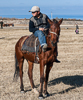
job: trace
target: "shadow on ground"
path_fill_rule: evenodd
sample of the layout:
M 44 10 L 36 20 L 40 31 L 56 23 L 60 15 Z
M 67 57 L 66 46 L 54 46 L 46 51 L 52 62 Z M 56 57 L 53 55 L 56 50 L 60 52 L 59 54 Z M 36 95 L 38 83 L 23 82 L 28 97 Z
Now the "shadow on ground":
M 61 83 L 61 82 L 67 85 L 73 86 L 71 87 L 70 87 L 67 89 L 60 92 L 58 93 L 61 94 L 62 94 L 76 88 L 77 87 L 82 87 L 83 85 L 83 76 L 77 75 L 73 76 L 66 76 L 55 79 L 48 82 L 48 88 L 51 86 Z M 57 93 L 53 93 L 52 95 L 55 94 Z
M 5 39 L 5 37 L 1 37 L 0 39 Z
M 51 86 L 55 86 L 56 84 L 60 84 L 61 82 L 67 85 L 68 85 L 72 86 L 68 88 L 67 89 L 57 93 L 54 93 L 50 94 L 51 96 L 57 94 L 64 94 L 64 93 L 76 88 L 77 87 L 82 87 L 83 85 L 83 76 L 77 75 L 73 76 L 66 76 L 54 79 L 48 82 L 48 88 Z M 28 88 L 27 86 L 25 92 L 30 91 L 31 91 L 31 87 L 29 86 Z M 39 86 L 39 84 L 35 86 L 38 88 Z

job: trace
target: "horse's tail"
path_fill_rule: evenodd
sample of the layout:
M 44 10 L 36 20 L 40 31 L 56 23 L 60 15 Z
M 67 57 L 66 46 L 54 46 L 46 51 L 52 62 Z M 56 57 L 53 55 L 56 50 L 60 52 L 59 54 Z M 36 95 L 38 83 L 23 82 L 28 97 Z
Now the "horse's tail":
M 19 67 L 16 55 L 16 52 L 15 54 L 15 70 L 14 77 L 13 81 L 17 81 L 17 80 L 19 76 Z

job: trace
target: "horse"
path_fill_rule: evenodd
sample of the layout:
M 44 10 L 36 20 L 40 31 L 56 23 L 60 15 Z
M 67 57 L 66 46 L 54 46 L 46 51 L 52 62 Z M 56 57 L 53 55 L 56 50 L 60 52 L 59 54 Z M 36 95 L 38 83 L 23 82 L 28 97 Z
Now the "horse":
M 44 98 L 45 95 L 45 97 L 49 96 L 49 94 L 47 90 L 47 87 L 49 75 L 51 69 L 53 65 L 53 63 L 56 59 L 57 55 L 57 43 L 59 38 L 60 32 L 60 26 L 63 20 L 63 18 L 58 21 L 56 21 L 56 22 L 49 19 L 48 18 L 49 25 L 50 23 L 50 28 L 48 33 L 46 37 L 47 44 L 48 46 L 46 52 L 43 52 L 42 48 L 40 46 L 38 54 L 39 60 L 37 63 L 40 65 L 40 87 L 39 92 L 36 90 L 33 79 L 33 64 L 37 62 L 34 62 L 35 60 L 36 53 L 30 52 L 24 52 L 21 50 L 23 42 L 24 42 L 27 37 L 28 36 L 22 36 L 17 42 L 15 46 L 15 68 L 14 79 L 17 79 L 18 76 L 20 76 L 20 86 L 21 92 L 24 92 L 23 79 L 23 65 L 24 59 L 26 59 L 28 63 L 28 74 L 32 90 L 34 90 L 34 92 L 39 93 L 39 99 L 43 99 Z M 44 68 L 46 64 L 46 70 L 44 74 Z M 43 95 L 44 93 L 44 96 Z
M 8 24 L 8 26 L 12 26 L 13 28 L 14 24 L 13 23 L 9 23 L 11 24 Z
M 6 23 L 8 24 L 3 24 L 3 27 L 7 26 L 5 27 L 9 26 L 12 26 L 13 28 L 14 24 L 12 23 L 10 24 Z

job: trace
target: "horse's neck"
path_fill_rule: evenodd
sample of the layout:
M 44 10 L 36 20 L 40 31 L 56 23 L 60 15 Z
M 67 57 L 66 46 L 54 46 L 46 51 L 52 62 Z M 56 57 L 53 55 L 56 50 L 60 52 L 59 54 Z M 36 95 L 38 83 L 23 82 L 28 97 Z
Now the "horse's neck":
M 51 36 L 48 32 L 48 36 L 47 34 L 46 39 L 48 46 L 50 45 L 50 40 Z
M 46 39 L 48 47 L 52 48 L 51 39 L 51 35 L 49 35 L 51 34 L 47 35 Z
M 52 52 L 55 52 L 57 49 L 57 45 L 55 46 L 53 46 L 51 42 L 52 42 L 51 37 L 51 36 L 50 32 L 49 32 L 46 38 L 48 47 L 51 48 Z

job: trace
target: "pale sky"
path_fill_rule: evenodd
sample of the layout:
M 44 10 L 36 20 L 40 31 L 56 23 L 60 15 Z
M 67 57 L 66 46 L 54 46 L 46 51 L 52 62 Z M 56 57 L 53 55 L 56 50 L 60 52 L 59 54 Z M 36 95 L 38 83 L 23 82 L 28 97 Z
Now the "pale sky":
M 27 15 L 31 14 L 28 12 L 31 8 L 33 6 L 39 6 L 40 8 L 40 10 L 42 13 L 49 14 L 52 12 L 53 14 L 66 15 L 76 15 L 74 14 L 79 15 L 83 15 L 83 0 L 0 0 L 0 16 L 3 15 L 15 15 L 13 14 L 18 15 Z
M 44 6 L 50 6 L 48 5 L 53 6 L 83 6 L 83 0 L 0 0 L 0 7 L 4 7 L 17 6 L 31 6 L 35 5 Z

